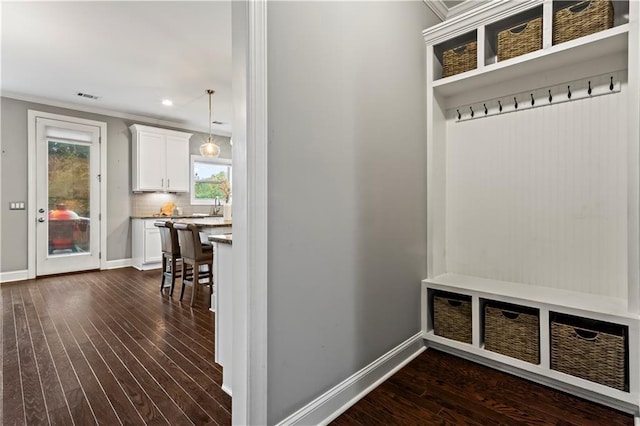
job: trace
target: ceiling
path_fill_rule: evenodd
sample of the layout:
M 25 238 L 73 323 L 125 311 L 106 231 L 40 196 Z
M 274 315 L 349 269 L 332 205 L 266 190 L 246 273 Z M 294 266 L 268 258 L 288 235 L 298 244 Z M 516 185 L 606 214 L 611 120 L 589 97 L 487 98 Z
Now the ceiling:
M 224 123 L 213 127 L 216 134 L 230 136 L 232 114 L 231 73 L 231 3 L 227 1 L 167 2 L 162 1 L 66 2 L 1 2 L 1 87 L 3 96 L 46 102 L 94 112 L 136 115 L 151 118 L 152 122 L 208 132 L 208 96 L 205 91 L 210 88 L 216 91 L 213 100 L 213 120 Z M 99 99 L 93 100 L 78 96 L 78 92 L 98 95 Z M 171 99 L 175 104 L 170 107 L 161 105 L 162 99 Z

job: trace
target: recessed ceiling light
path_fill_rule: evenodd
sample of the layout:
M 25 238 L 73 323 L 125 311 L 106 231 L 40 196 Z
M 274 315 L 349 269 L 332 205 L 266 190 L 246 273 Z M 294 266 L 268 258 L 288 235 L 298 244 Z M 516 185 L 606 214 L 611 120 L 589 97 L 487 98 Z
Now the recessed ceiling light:
M 173 101 L 172 101 L 168 99 L 164 99 L 163 101 L 162 99 L 162 105 L 167 106 L 171 106 L 173 105 Z

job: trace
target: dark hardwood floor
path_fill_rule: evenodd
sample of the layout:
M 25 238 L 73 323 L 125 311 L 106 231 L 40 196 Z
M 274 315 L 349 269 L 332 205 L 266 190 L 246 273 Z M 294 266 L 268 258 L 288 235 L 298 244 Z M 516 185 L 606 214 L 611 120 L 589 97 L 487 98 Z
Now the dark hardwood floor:
M 0 285 L 2 351 L 0 355 L 2 366 L 0 424 L 74 424 L 78 425 L 97 424 L 113 425 L 120 424 L 214 424 L 225 425 L 231 423 L 231 398 L 220 389 L 222 378 L 221 367 L 214 362 L 214 314 L 208 310 L 208 291 L 201 291 L 193 310 L 189 306 L 192 289 L 186 288 L 184 303 L 179 302 L 179 285 L 171 298 L 159 292 L 159 271 L 142 272 L 127 268 L 118 270 L 58 276 Z
M 336 426 L 347 425 L 566 425 L 594 426 L 633 425 L 633 416 L 509 375 L 433 349 L 428 349 L 413 361 L 345 412 L 332 423 Z
M 0 285 L 0 335 L 2 342 L 0 361 L 2 365 L 0 424 L 76 424 L 163 424 L 178 425 L 231 424 L 231 400 L 220 388 L 222 378 L 221 367 L 214 363 L 213 330 L 214 314 L 208 311 L 208 292 L 202 291 L 193 309 L 189 309 L 190 287 L 185 292 L 184 304 L 178 301 L 179 286 L 171 298 L 159 292 L 159 271 L 142 272 L 127 268 L 117 270 L 66 275 Z M 562 393 L 434 350 L 430 348 L 334 421 L 333 425 L 464 425 L 515 425 L 519 424 L 592 425 L 633 425 L 631 416 Z

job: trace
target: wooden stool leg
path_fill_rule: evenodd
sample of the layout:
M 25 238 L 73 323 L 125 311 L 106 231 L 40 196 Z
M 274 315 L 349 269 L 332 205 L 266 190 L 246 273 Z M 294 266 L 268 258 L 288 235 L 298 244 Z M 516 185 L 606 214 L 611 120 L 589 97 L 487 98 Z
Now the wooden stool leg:
M 172 296 L 175 284 L 176 278 L 176 272 L 177 262 L 175 256 L 171 256 L 171 279 L 170 296 Z
M 183 263 L 182 282 L 182 286 L 181 290 L 180 299 L 178 300 L 182 301 L 183 299 L 184 292 L 185 288 L 186 285 L 185 280 L 187 273 L 187 264 L 183 257 Z
M 199 279 L 199 266 L 197 262 L 195 262 L 193 268 L 193 285 L 191 302 L 190 306 L 193 307 L 194 305 Z
M 160 288 L 161 292 L 163 290 L 165 282 L 165 275 L 167 263 L 166 257 L 164 253 L 162 255 L 162 271 Z

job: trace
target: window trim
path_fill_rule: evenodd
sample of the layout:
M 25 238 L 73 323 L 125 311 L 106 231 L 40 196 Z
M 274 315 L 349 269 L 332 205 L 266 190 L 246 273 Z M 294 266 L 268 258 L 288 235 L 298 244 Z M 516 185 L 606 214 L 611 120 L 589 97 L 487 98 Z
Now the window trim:
M 229 167 L 230 174 L 229 179 L 230 186 L 232 183 L 232 160 L 230 159 L 217 158 L 213 158 L 197 155 L 190 155 L 190 201 L 191 205 L 214 205 L 214 200 L 199 200 L 195 198 L 195 189 L 194 168 L 194 164 L 197 162 L 207 163 L 221 165 L 225 165 Z

